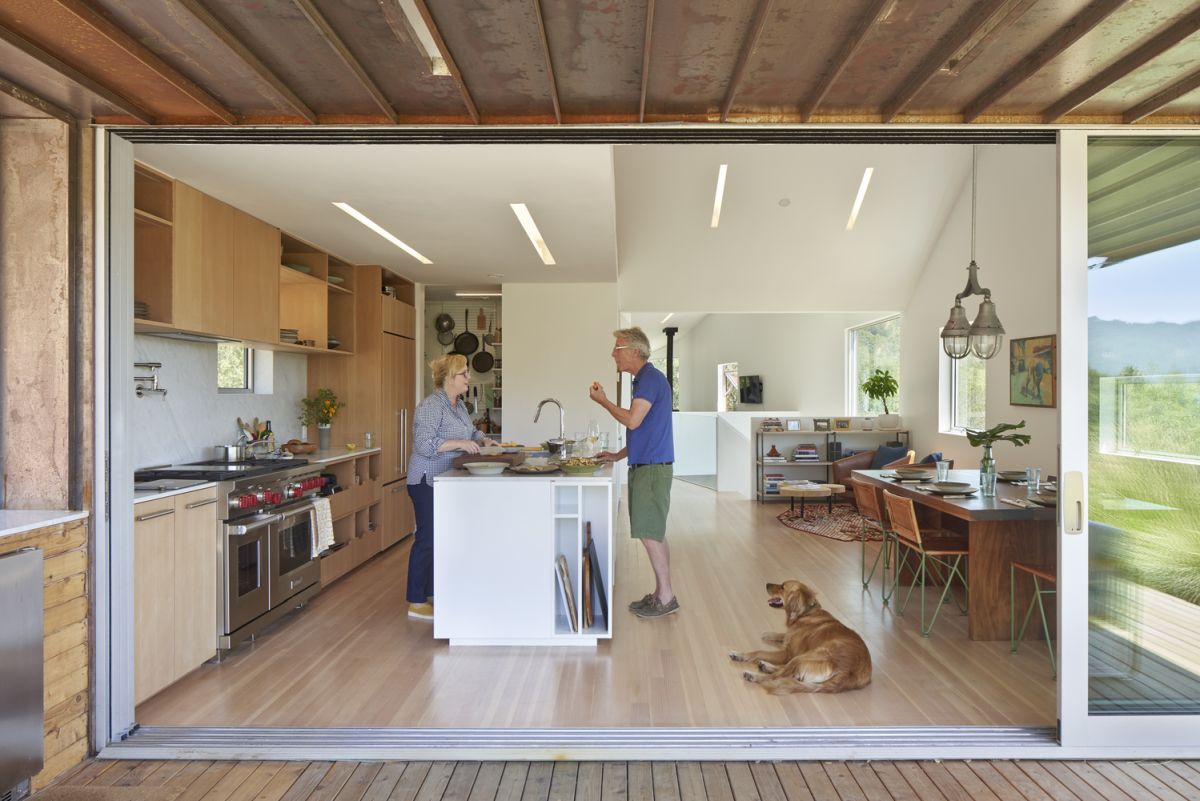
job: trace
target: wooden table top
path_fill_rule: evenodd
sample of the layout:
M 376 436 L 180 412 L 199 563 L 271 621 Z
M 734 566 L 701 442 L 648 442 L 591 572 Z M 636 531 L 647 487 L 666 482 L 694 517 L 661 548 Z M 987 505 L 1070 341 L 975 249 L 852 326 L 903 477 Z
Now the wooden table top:
M 893 479 L 883 478 L 883 474 L 893 474 L 892 470 L 854 470 L 853 477 L 938 510 L 951 516 L 970 521 L 1056 521 L 1057 509 L 1053 506 L 1035 509 L 1022 508 L 1002 502 L 1002 498 L 1025 499 L 1026 487 L 997 481 L 995 497 L 983 498 L 978 492 L 966 498 L 947 498 L 915 489 L 921 485 L 910 483 L 900 483 Z M 974 469 L 957 469 L 949 471 L 948 480 L 966 482 L 974 486 L 979 487 L 979 471 Z
M 789 486 L 780 484 L 779 489 L 780 494 L 785 496 L 806 497 L 828 497 L 835 494 L 839 494 L 846 491 L 846 487 L 838 484 L 796 485 Z

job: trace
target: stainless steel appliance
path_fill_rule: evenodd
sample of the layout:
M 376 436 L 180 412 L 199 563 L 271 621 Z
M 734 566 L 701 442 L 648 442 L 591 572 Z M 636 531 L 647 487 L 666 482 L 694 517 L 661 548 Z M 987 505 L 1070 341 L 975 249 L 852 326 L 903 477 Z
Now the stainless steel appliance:
M 0 556 L 0 628 L 0 797 L 22 798 L 27 794 L 30 778 L 43 768 L 43 684 L 44 680 L 43 649 L 44 610 L 42 550 L 27 548 Z
M 221 582 L 217 620 L 219 650 L 228 651 L 294 609 L 302 606 L 320 591 L 320 567 L 315 553 L 316 523 L 313 498 L 325 483 L 318 465 L 308 465 L 306 460 L 257 459 L 240 462 L 215 461 L 156 468 L 136 474 L 135 481 L 158 481 L 167 478 L 218 481 L 218 518 L 217 545 L 218 571 Z

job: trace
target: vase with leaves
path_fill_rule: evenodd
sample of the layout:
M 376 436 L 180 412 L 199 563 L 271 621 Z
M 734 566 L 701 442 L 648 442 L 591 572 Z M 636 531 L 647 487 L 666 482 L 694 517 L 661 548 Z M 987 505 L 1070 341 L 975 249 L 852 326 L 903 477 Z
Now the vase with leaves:
M 330 446 L 332 421 L 340 409 L 341 404 L 335 393 L 330 388 L 319 388 L 314 397 L 301 399 L 302 411 L 299 420 L 305 426 L 316 424 L 318 431 L 318 441 L 320 450 L 328 450 Z
M 893 430 L 899 428 L 899 415 L 890 413 L 888 406 L 888 400 L 895 397 L 898 392 L 898 381 L 886 370 L 876 369 L 859 387 L 868 398 L 882 403 L 884 413 L 875 418 L 875 422 L 881 430 Z
M 1015 432 L 1025 427 L 1025 421 L 1023 420 L 1016 424 L 1001 423 L 989 429 L 982 430 L 966 429 L 966 434 L 969 442 L 972 446 L 984 448 L 980 466 L 980 476 L 981 494 L 988 497 L 995 496 L 996 465 L 992 449 L 996 442 L 1005 441 L 1011 442 L 1017 447 L 1022 447 L 1030 442 L 1030 435 Z

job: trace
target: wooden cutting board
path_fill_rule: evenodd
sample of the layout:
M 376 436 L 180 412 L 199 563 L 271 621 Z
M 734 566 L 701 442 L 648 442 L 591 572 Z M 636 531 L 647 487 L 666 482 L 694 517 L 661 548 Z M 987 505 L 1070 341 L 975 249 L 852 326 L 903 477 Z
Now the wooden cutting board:
M 525 459 L 525 454 L 521 452 L 493 455 L 471 454 L 464 454 L 455 458 L 451 463 L 453 468 L 460 468 L 465 464 L 469 462 L 501 462 L 513 465 L 522 463 Z

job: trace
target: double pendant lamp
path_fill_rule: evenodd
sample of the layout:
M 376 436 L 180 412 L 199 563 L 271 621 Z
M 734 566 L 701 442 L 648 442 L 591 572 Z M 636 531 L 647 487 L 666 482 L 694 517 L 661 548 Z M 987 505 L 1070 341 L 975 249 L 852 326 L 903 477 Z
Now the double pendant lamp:
M 978 268 L 975 257 L 977 160 L 977 146 L 973 146 L 971 256 L 967 286 L 957 295 L 948 320 L 941 333 L 942 345 L 945 353 L 952 359 L 962 359 L 970 353 L 981 359 L 989 359 L 1000 352 L 1005 331 L 997 316 L 995 306 L 991 299 L 990 289 L 980 287 L 977 275 Z M 963 299 L 973 295 L 982 295 L 983 299 L 974 322 L 968 320 L 962 304 Z

